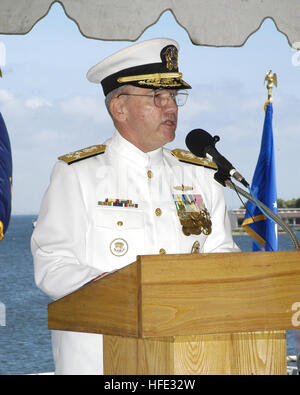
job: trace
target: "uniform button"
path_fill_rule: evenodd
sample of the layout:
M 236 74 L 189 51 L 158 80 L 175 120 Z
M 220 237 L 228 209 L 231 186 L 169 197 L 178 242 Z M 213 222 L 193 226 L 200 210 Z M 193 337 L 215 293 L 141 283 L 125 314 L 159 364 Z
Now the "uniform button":
M 123 226 L 123 222 L 122 221 L 118 221 L 117 224 L 119 226 Z
M 148 178 L 151 179 L 153 176 L 153 174 L 151 170 L 148 170 L 147 173 Z
M 163 255 L 166 254 L 166 250 L 163 248 L 162 247 L 159 251 L 159 254 Z
M 156 216 L 161 216 L 162 212 L 163 211 L 159 208 L 156 208 L 155 212 Z

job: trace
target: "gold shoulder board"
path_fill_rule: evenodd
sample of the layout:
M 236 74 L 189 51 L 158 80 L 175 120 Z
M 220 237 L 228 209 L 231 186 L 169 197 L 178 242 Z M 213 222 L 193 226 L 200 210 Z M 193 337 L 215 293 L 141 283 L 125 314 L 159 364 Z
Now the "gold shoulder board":
M 101 154 L 105 152 L 106 146 L 104 145 L 92 145 L 94 146 L 87 147 L 80 150 L 69 153 L 58 157 L 59 160 L 62 160 L 69 164 L 69 165 L 75 162 L 94 156 Z
M 180 149 L 175 149 L 170 152 L 179 160 L 179 161 L 206 167 L 209 168 L 217 170 L 218 169 L 217 165 L 213 162 L 206 158 L 201 158 L 196 156 L 189 151 Z

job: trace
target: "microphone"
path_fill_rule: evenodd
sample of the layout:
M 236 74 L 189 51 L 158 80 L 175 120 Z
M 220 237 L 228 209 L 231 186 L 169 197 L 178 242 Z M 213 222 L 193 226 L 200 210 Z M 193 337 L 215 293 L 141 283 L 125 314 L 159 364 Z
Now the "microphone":
M 234 167 L 226 158 L 219 153 L 215 147 L 215 145 L 220 139 L 219 135 L 212 137 L 209 133 L 202 129 L 195 129 L 188 133 L 185 141 L 187 148 L 196 156 L 201 157 L 205 157 L 209 155 L 217 165 L 219 169 L 217 173 L 219 173 L 217 177 L 215 177 L 220 183 L 224 185 L 225 179 L 231 176 L 241 183 L 246 187 L 250 187 L 248 183 L 245 179 Z

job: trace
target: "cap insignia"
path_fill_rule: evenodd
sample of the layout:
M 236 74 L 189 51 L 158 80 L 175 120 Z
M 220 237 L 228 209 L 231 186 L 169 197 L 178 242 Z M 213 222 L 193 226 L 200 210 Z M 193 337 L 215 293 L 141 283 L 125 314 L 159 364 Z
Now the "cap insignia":
M 161 51 L 161 55 L 162 61 L 166 64 L 166 68 L 170 71 L 175 70 L 175 72 L 178 68 L 178 51 L 176 47 L 172 45 L 166 47 Z
M 101 154 L 105 152 L 106 146 L 107 145 L 92 145 L 94 146 L 87 147 L 80 150 L 69 153 L 62 156 L 58 157 L 59 160 L 62 160 L 69 164 L 69 165 L 77 161 Z

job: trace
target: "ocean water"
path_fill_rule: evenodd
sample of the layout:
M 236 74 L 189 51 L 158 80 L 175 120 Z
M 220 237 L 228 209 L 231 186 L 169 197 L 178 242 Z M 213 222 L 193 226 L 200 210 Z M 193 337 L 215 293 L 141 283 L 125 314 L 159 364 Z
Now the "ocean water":
M 9 228 L 4 238 L 0 243 L 0 371 L 0 375 L 41 373 L 54 371 L 54 367 L 52 359 L 51 340 L 50 333 L 47 328 L 47 305 L 52 301 L 36 287 L 34 282 L 32 256 L 30 250 L 30 239 L 33 228 L 32 223 L 36 216 L 12 216 Z M 251 240 L 248 236 L 242 235 L 233 237 L 242 251 L 251 251 Z M 292 250 L 293 246 L 288 236 L 284 234 L 279 236 L 279 250 Z M 292 331 L 287 331 L 287 350 L 289 355 L 294 355 Z M 5 314 L 2 312 L 5 305 Z M 5 318 L 3 323 L 3 314 Z

